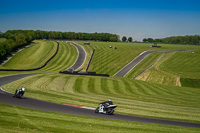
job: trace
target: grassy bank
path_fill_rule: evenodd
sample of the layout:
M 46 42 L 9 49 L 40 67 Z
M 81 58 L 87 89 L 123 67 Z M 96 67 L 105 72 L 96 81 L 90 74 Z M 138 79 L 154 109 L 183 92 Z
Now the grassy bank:
M 11 60 L 1 67 L 2 68 L 16 68 L 16 66 L 20 68 L 33 68 L 37 66 L 43 65 L 44 61 L 51 55 L 54 54 L 54 49 L 55 51 L 57 46 L 56 42 L 52 42 L 40 41 L 37 44 L 39 46 L 35 46 L 36 44 L 34 46 L 26 49 L 18 53 L 20 55 L 13 56 Z M 62 71 L 74 64 L 75 61 L 78 56 L 78 53 L 75 47 L 74 46 L 64 42 L 59 42 L 60 46 L 59 45 L 59 50 L 56 56 L 43 68 L 39 70 L 33 71 L 22 72 L 12 71 L 13 72 L 0 71 L 0 76 L 10 75 L 24 73 L 31 73 L 50 72 L 54 72 L 59 73 L 57 72 Z M 28 58 L 30 58 L 35 61 L 30 61 L 26 59 L 27 54 L 31 54 L 28 52 L 34 52 L 36 48 L 38 51 L 39 49 L 40 53 L 34 54 L 33 54 Z M 43 56 L 43 52 L 44 52 L 46 48 L 50 50 L 50 53 L 45 55 L 45 53 Z M 37 61 L 41 62 L 39 64 L 35 64 L 36 60 Z M 29 66 L 25 67 L 23 64 L 25 63 Z M 21 64 L 17 62 L 24 62 Z M 44 58 L 45 58 L 45 60 L 41 59 Z M 40 55 L 41 53 L 42 55 L 42 56 Z
M 163 57 L 152 67 L 146 71 L 136 78 L 136 79 L 145 81 L 163 84 L 180 86 L 182 85 L 186 87 L 193 87 L 200 88 L 198 81 L 199 81 L 200 77 L 200 64 L 199 60 L 200 56 L 200 51 L 188 51 L 184 52 L 178 52 L 168 53 L 163 56 L 165 57 Z M 142 62 L 141 65 L 145 66 L 145 64 L 146 63 Z
M 14 93 L 15 89 L 16 89 L 22 86 L 27 87 L 26 96 L 58 103 L 69 103 L 78 105 L 82 105 L 92 107 L 96 107 L 101 102 L 111 98 L 118 107 L 115 111 L 118 113 L 134 115 L 160 118 L 167 119 L 172 119 L 186 121 L 200 122 L 200 105 L 199 103 L 200 99 L 199 95 L 200 95 L 199 89 L 170 86 L 149 83 L 135 80 L 120 78 L 93 77 L 87 76 L 76 76 L 61 74 L 46 74 L 44 75 L 37 75 L 25 78 L 11 83 L 4 86 L 3 85 L 3 89 Z
M 52 57 L 55 52 L 57 48 L 57 46 L 56 42 L 46 41 L 36 41 L 37 43 L 28 48 L 27 48 L 13 56 L 9 61 L 0 67 L 2 69 L 27 69 L 36 68 L 41 66 L 51 57 Z
M 160 68 L 161 70 L 175 74 L 185 78 L 191 78 L 196 79 L 196 78 L 200 79 L 200 51 L 190 51 L 186 52 L 180 52 L 172 53 L 170 57 L 163 58 L 166 60 L 160 65 Z
M 73 65 L 76 60 L 78 56 L 78 53 L 75 47 L 72 45 L 68 43 L 59 41 L 60 47 L 58 52 L 56 56 L 43 68 L 37 71 L 40 72 L 57 72 L 62 71 L 69 67 Z
M 180 132 L 185 133 L 192 132 L 196 133 L 199 132 L 199 129 L 193 128 L 187 128 L 175 126 L 169 126 L 153 124 L 148 124 L 132 122 L 106 119 L 79 116 L 67 114 L 48 112 L 29 109 L 13 106 L 8 105 L 0 104 L 0 129 L 2 133 L 11 132 L 18 132 L 23 133 L 27 132 L 31 133 L 40 132 L 57 132 L 62 133 L 71 132 L 69 133 L 77 132 L 81 132 L 81 133 L 85 132 L 89 133 L 90 132 L 100 133 L 104 132 L 117 133 L 122 133 L 120 132 L 127 133 L 152 133 L 169 132 L 171 133 L 176 132 Z

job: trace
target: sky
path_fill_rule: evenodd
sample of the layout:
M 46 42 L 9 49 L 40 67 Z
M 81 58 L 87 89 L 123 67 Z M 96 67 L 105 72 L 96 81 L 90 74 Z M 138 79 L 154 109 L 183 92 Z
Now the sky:
M 198 35 L 200 35 L 200 0 L 0 0 L 0 31 L 5 32 L 8 30 L 16 30 L 20 29 L 25 30 L 37 30 L 70 32 L 83 32 L 90 33 L 99 32 L 117 34 L 121 36 L 132 37 L 134 41 L 141 41 L 145 38 L 163 38 L 171 36 Z

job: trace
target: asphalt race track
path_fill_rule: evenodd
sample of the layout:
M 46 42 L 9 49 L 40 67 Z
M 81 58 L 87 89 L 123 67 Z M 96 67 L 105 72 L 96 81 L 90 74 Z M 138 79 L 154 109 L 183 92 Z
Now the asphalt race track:
M 200 123 L 194 123 L 177 121 L 167 120 L 158 119 L 154 118 L 150 118 L 134 116 L 124 115 L 118 114 L 110 115 L 98 114 L 94 113 L 94 110 L 87 109 L 60 104 L 40 100 L 27 97 L 23 97 L 22 99 L 13 98 L 13 94 L 2 90 L 0 90 L 0 103 L 18 106 L 24 107 L 32 109 L 36 109 L 41 110 L 55 112 L 72 114 L 77 115 L 85 116 L 102 118 L 129 121 L 139 122 L 146 123 L 162 124 L 167 125 L 180 126 L 187 127 L 200 128 Z M 0 86 L 2 86 L 9 83 L 14 81 L 28 76 L 34 75 L 36 74 L 20 74 L 18 75 L 14 75 L 2 77 L 0 77 Z M 79 52 L 79 56 L 80 58 L 80 53 L 82 52 Z
M 136 66 L 138 65 L 136 64 L 138 64 L 145 58 L 150 54 L 156 51 L 145 51 L 142 53 L 128 64 L 115 74 L 114 76 L 123 77 Z
M 75 43 L 70 43 L 73 45 L 77 48 L 79 54 L 77 59 L 76 62 L 69 68 L 73 68 L 75 70 L 79 68 L 84 62 L 86 57 L 86 53 L 83 47 L 82 46 Z

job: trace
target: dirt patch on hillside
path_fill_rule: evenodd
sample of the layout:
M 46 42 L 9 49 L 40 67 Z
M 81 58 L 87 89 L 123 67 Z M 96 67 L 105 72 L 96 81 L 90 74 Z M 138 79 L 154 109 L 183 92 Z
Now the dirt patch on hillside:
M 138 80 L 147 81 L 147 80 L 149 77 L 151 73 L 150 71 L 147 71 L 137 77 L 135 78 Z
M 176 86 L 181 86 L 180 77 L 177 77 L 176 80 Z

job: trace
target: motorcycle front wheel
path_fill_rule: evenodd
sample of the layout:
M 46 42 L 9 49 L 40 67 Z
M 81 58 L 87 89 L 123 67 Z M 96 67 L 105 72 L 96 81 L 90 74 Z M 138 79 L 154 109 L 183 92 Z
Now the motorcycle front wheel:
M 115 109 L 111 109 L 107 111 L 106 114 L 111 115 L 113 114 L 114 110 Z

